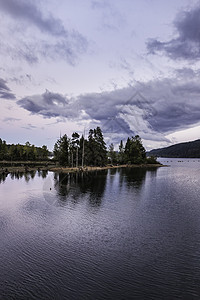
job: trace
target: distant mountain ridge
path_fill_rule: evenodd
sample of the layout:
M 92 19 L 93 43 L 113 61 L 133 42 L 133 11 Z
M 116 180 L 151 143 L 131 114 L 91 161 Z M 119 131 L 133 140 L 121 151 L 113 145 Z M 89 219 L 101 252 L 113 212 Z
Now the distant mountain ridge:
M 148 152 L 147 155 L 149 156 L 153 156 L 177 158 L 200 158 L 200 139 L 197 140 L 188 142 L 179 143 L 171 146 L 169 146 L 164 148 L 154 149 Z

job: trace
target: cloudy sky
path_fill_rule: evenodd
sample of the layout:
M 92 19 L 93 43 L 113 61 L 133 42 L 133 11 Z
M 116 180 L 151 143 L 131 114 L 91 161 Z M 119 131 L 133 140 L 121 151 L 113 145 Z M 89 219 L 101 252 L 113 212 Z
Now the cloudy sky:
M 71 135 L 75 130 L 81 134 L 99 125 L 102 129 L 107 143 L 114 143 L 136 134 L 140 135 L 146 148 L 151 149 L 200 138 L 200 1 L 186 0 L 41 0 L 0 0 L 0 120 L 1 138 L 10 143 L 23 143 L 27 141 L 38 146 L 45 144 L 52 150 L 54 143 L 61 134 Z

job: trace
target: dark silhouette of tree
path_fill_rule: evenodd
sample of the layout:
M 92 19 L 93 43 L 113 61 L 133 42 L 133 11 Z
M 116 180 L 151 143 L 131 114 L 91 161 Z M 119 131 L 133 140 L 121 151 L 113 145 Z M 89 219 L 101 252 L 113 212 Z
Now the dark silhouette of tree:
M 24 145 L 17 144 L 7 145 L 5 141 L 0 140 L 0 160 L 20 161 L 24 161 L 29 160 L 33 161 L 38 160 L 47 160 L 48 158 L 49 152 L 47 148 L 45 145 L 41 147 L 36 147 L 28 142 Z
M 109 146 L 109 149 L 108 154 L 111 164 L 116 164 L 118 161 L 117 154 L 115 150 L 114 151 L 114 146 L 112 142 Z
M 123 145 L 123 141 L 121 139 L 119 147 L 118 160 L 119 164 L 123 164 L 125 162 L 125 158 L 124 151 L 125 150 Z
M 80 135 L 76 132 L 75 131 L 72 135 L 71 144 L 70 142 L 71 156 L 71 163 L 72 167 L 74 166 L 78 167 L 78 165 L 79 159 L 78 161 L 79 153 L 79 149 L 80 141 L 79 139 Z
M 102 132 L 100 127 L 95 128 L 94 130 L 90 129 L 88 139 L 88 143 L 86 143 L 86 153 L 87 161 L 88 165 L 103 166 L 107 164 L 107 155 L 106 144 L 104 140 Z
M 53 151 L 55 159 L 62 165 L 65 166 L 69 165 L 69 151 L 70 141 L 66 134 L 63 136 L 59 138 L 61 139 L 58 139 L 54 146 L 54 151 Z
M 2 160 L 7 159 L 8 152 L 8 148 L 6 144 L 6 142 L 4 139 L 3 142 L 1 138 L 0 141 L 0 159 Z
M 55 144 L 54 149 L 54 157 L 61 165 L 66 166 L 98 166 L 105 166 L 108 162 L 108 156 L 112 164 L 140 164 L 147 163 L 145 147 L 144 149 L 141 138 L 137 135 L 134 137 L 128 137 L 124 148 L 122 139 L 119 146 L 119 153 L 115 152 L 113 142 L 109 147 L 109 151 L 107 151 L 106 144 L 104 140 L 103 134 L 100 127 L 89 130 L 88 139 L 85 139 L 83 135 L 82 135 L 81 139 L 78 133 L 74 132 L 71 139 L 69 139 L 66 134 L 58 140 Z
M 125 152 L 124 150 L 125 155 L 125 159 L 126 163 L 133 164 L 138 164 L 145 163 L 146 159 L 146 153 L 145 149 L 142 144 L 141 137 L 140 139 L 139 135 L 134 136 L 136 137 L 128 138 L 125 147 Z

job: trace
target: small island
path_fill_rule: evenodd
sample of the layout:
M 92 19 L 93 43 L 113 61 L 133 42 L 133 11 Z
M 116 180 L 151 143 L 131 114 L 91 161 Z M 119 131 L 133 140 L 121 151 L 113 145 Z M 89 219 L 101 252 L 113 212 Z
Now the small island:
M 36 170 L 41 170 L 59 172 L 80 172 L 123 167 L 158 167 L 163 166 L 156 160 L 155 156 L 147 157 L 145 148 L 139 135 L 132 137 L 128 137 L 124 146 L 122 139 L 119 145 L 117 152 L 114 148 L 114 144 L 112 143 L 107 147 L 102 131 L 100 127 L 96 127 L 95 129 L 90 129 L 89 132 L 88 137 L 81 136 L 75 131 L 70 138 L 65 134 L 58 139 L 55 143 L 53 153 L 50 152 L 45 145 L 38 147 L 32 145 L 28 142 L 24 145 L 16 144 L 18 145 L 10 145 L 0 139 L 0 173 L 21 172 L 26 172 Z

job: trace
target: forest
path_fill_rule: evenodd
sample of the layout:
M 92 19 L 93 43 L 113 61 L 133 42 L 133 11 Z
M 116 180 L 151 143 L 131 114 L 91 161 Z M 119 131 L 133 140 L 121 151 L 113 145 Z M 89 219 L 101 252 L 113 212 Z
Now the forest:
M 48 158 L 49 152 L 47 148 L 48 147 L 44 145 L 41 147 L 37 147 L 33 145 L 32 145 L 28 142 L 27 141 L 25 145 L 17 144 L 7 144 L 5 140 L 0 139 L 0 160 L 19 161 L 37 161 L 42 160 L 40 161 L 47 160 Z
M 125 143 L 121 140 L 117 150 L 114 149 L 114 144 L 112 143 L 107 147 L 102 131 L 100 127 L 98 127 L 89 130 L 88 137 L 81 136 L 76 132 L 73 133 L 71 137 L 69 137 L 65 134 L 58 139 L 55 143 L 53 151 L 53 161 L 57 162 L 61 166 L 75 167 L 92 166 L 105 166 L 109 164 L 113 165 L 132 164 L 154 164 L 158 162 L 153 157 L 149 158 L 146 157 L 146 152 L 139 135 L 132 137 L 128 137 Z M 28 142 L 24 145 L 18 144 L 7 144 L 5 140 L 0 139 L 0 160 L 13 161 L 45 161 L 49 160 L 50 152 L 44 144 L 42 147 L 37 147 Z
M 153 155 L 159 157 L 179 158 L 200 158 L 200 139 L 197 140 L 188 142 L 180 143 L 167 147 L 158 149 L 154 149 L 149 152 L 149 155 Z
M 134 137 L 128 137 L 125 144 L 121 141 L 118 147 L 118 151 L 114 150 L 114 146 L 112 142 L 107 148 L 103 135 L 101 128 L 97 127 L 96 129 L 90 129 L 87 139 L 75 132 L 73 133 L 70 139 L 66 134 L 58 139 L 54 147 L 54 158 L 58 161 L 60 165 L 73 167 L 84 166 L 104 166 L 108 164 L 118 165 L 127 164 L 153 164 L 158 163 L 154 157 L 147 158 L 145 149 L 142 143 L 141 139 L 138 134 Z

